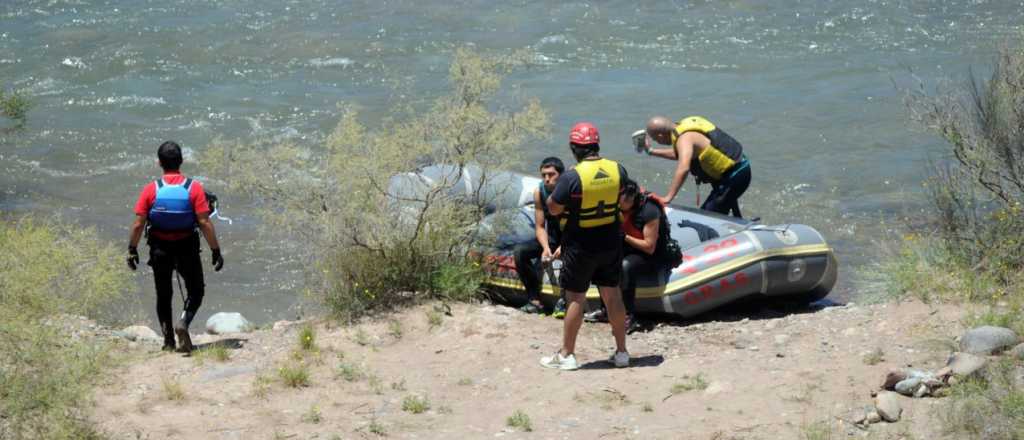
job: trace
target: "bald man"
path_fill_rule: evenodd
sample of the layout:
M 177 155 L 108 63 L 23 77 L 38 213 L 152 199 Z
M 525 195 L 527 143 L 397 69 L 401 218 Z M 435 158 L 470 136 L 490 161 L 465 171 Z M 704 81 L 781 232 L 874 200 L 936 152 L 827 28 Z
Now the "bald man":
M 634 141 L 638 151 L 678 162 L 668 191 L 663 199 L 665 203 L 671 202 L 682 187 L 688 174 L 693 174 L 698 183 L 710 183 L 713 189 L 702 205 L 701 209 L 742 218 L 738 200 L 750 185 L 751 173 L 749 162 L 743 153 L 743 148 L 740 143 L 706 119 L 699 116 L 691 116 L 675 122 L 663 116 L 656 116 L 647 121 L 646 130 L 634 134 Z M 651 140 L 661 145 L 667 145 L 672 148 L 651 148 Z

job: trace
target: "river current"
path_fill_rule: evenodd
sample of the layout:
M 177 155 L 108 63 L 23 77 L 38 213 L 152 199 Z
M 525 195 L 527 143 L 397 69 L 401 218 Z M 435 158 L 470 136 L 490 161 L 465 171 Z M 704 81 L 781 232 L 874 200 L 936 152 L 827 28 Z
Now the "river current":
M 214 139 L 267 139 L 317 145 L 337 123 L 339 103 L 358 104 L 369 118 L 383 114 L 391 104 L 412 99 L 419 103 L 446 92 L 447 65 L 455 48 L 468 45 L 487 50 L 527 50 L 535 63 L 505 79 L 508 96 L 537 96 L 553 117 L 551 139 L 527 145 L 519 171 L 531 173 L 540 158 L 553 154 L 569 157 L 565 141 L 570 124 L 590 119 L 601 128 L 603 153 L 623 163 L 634 177 L 658 192 L 665 191 L 673 164 L 633 153 L 628 135 L 653 114 L 706 116 L 743 143 L 753 166 L 753 184 L 742 200 L 744 213 L 771 223 L 800 222 L 818 228 L 836 249 L 842 265 L 836 300 L 856 300 L 886 241 L 922 210 L 921 184 L 930 161 L 941 160 L 942 141 L 911 122 L 902 97 L 920 81 L 930 88 L 947 77 L 962 82 L 971 67 L 985 75 L 1001 43 L 1023 41 L 1024 1 L 739 0 L 594 2 L 177 0 L 1 0 L 0 5 L 0 87 L 22 90 L 35 104 L 25 129 L 0 133 L 0 211 L 7 215 L 60 213 L 119 243 L 125 241 L 135 199 L 142 184 L 158 175 L 154 150 L 163 140 L 174 139 L 186 147 L 187 161 Z M 225 248 L 226 270 L 207 274 L 208 294 L 199 320 L 216 311 L 239 311 L 257 322 L 294 317 L 295 292 L 302 288 L 302 270 L 281 244 L 264 241 L 247 199 L 223 195 L 223 211 L 236 222 L 217 224 Z M 137 288 L 145 311 L 153 309 L 151 274 L 140 271 Z M 675 202 L 694 204 L 692 182 Z M 217 176 L 199 176 L 216 192 Z

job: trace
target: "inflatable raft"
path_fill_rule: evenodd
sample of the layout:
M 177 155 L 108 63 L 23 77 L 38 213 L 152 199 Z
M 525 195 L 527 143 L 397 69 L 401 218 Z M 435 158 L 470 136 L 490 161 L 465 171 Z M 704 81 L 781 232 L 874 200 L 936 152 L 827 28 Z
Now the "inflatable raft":
M 672 236 L 683 250 L 683 262 L 677 267 L 639 275 L 635 306 L 638 312 L 662 313 L 684 317 L 690 317 L 738 300 L 760 296 L 779 302 L 808 303 L 825 298 L 836 283 L 838 267 L 833 251 L 821 234 L 809 226 L 798 224 L 767 225 L 691 208 L 672 205 L 666 208 Z M 424 183 L 444 179 L 459 183 L 452 186 L 453 191 L 464 192 L 467 197 L 478 197 L 486 193 L 494 212 L 480 227 L 493 237 L 482 250 L 489 273 L 485 283 L 492 292 L 512 302 L 525 302 L 525 292 L 515 272 L 513 250 L 516 244 L 534 239 L 534 215 L 532 194 L 540 179 L 514 173 L 503 173 L 489 176 L 486 189 L 476 184 L 483 180 L 471 168 L 457 171 L 450 167 L 432 166 L 419 172 L 394 177 L 391 183 L 392 191 L 401 192 L 413 191 Z M 545 271 L 541 298 L 550 307 L 561 295 L 556 283 L 560 264 L 556 262 Z M 598 290 L 592 286 L 587 293 L 588 300 L 595 303 L 599 298 Z

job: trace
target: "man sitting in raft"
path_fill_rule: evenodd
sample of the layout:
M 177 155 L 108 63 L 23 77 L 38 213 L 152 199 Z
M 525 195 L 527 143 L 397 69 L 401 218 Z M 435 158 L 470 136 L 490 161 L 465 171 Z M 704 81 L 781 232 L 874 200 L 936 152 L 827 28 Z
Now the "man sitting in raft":
M 514 250 L 515 269 L 527 293 L 528 303 L 519 309 L 527 313 L 541 313 L 543 308 L 540 299 L 543 266 L 547 266 L 554 260 L 561 257 L 561 232 L 567 220 L 566 216 L 555 216 L 550 213 L 546 201 L 565 169 L 562 161 L 556 157 L 548 157 L 542 161 L 539 168 L 542 180 L 533 193 L 535 213 L 535 240 L 517 245 Z M 560 298 L 552 315 L 557 318 L 563 318 L 565 314 L 565 300 Z
M 627 333 L 632 333 L 640 327 L 635 315 L 636 282 L 642 274 L 654 274 L 672 269 L 672 258 L 669 254 L 670 229 L 664 207 L 655 197 L 651 197 L 649 192 L 645 192 L 635 181 L 626 178 L 619 198 L 620 220 L 623 233 L 623 246 L 622 277 L 620 283 L 623 301 L 627 314 L 626 323 Z M 606 310 L 602 308 L 585 316 L 585 320 L 593 322 L 606 320 Z
M 706 119 L 699 116 L 691 116 L 674 123 L 664 116 L 655 116 L 647 122 L 646 130 L 634 133 L 634 143 L 638 151 L 666 159 L 679 161 L 667 193 L 662 200 L 666 204 L 671 202 L 682 187 L 688 173 L 692 173 L 699 184 L 707 182 L 714 188 L 702 205 L 701 209 L 742 218 L 738 200 L 750 185 L 751 173 L 749 162 L 743 153 L 743 147 L 739 142 Z M 653 149 L 650 144 L 651 139 L 662 145 L 670 145 L 672 149 Z

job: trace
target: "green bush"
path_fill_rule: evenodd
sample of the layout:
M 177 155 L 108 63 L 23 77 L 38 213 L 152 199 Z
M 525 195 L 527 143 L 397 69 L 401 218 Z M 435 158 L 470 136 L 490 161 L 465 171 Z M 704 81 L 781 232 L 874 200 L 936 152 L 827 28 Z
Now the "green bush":
M 131 284 L 120 254 L 111 246 L 96 240 L 94 230 L 79 228 L 60 220 L 21 220 L 0 222 L 0 304 L 0 386 L 0 438 L 21 439 L 37 438 L 60 439 L 99 438 L 87 417 L 89 396 L 92 388 L 102 376 L 103 367 L 111 363 L 108 349 L 103 343 L 72 336 L 64 326 L 74 322 L 66 314 L 100 316 L 118 309 L 115 304 L 122 302 Z
M 467 298 L 475 293 L 480 280 L 469 256 L 473 246 L 483 237 L 478 228 L 494 195 L 479 192 L 467 197 L 457 179 L 416 180 L 417 194 L 390 194 L 391 177 L 418 170 L 424 164 L 452 166 L 458 176 L 471 167 L 485 171 L 474 174 L 474 186 L 484 186 L 496 172 L 516 162 L 518 146 L 547 132 L 548 116 L 536 100 L 529 100 L 517 111 L 506 110 L 496 99 L 503 75 L 526 60 L 523 54 L 485 57 L 467 50 L 457 50 L 449 70 L 451 92 L 433 101 L 426 109 L 401 104 L 371 128 L 363 124 L 355 107 L 345 106 L 340 121 L 323 148 L 306 148 L 294 145 L 215 141 L 203 154 L 200 161 L 210 174 L 223 177 L 233 191 L 243 191 L 255 197 L 267 225 L 302 242 L 305 255 L 311 262 L 308 290 L 340 318 L 349 319 L 434 297 Z
M 943 90 L 930 97 L 927 93 L 911 94 L 909 104 L 915 118 L 945 139 L 948 145 L 935 165 L 927 187 L 938 232 L 949 255 L 964 264 L 999 275 L 1015 272 L 1024 266 L 1024 252 L 1019 252 L 1024 244 L 1024 168 L 1024 120 L 1024 46 L 1002 48 L 988 80 L 980 80 L 972 73 L 966 85 Z

